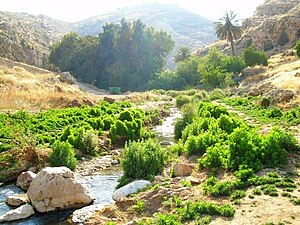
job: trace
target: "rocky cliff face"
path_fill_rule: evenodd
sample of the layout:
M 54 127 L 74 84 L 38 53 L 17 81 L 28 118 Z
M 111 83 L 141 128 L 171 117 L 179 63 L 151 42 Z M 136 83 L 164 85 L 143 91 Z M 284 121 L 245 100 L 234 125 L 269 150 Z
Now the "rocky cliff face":
M 269 51 L 269 54 L 273 54 L 281 50 L 283 46 L 290 47 L 294 42 L 300 38 L 300 0 L 266 0 L 264 4 L 258 6 L 253 16 L 243 21 L 242 26 L 244 30 L 244 34 L 240 40 L 235 43 L 235 47 L 238 54 L 239 54 L 246 48 L 251 45 L 255 46 L 257 49 L 262 50 Z M 230 49 L 228 44 L 224 42 L 217 42 L 215 45 L 230 54 Z M 207 48 L 198 49 L 198 54 L 201 55 L 207 51 Z
M 57 21 L 45 16 L 34 16 L 23 13 L 0 12 L 0 56 L 8 58 L 16 61 L 23 62 L 41 67 L 44 67 L 49 53 L 49 46 L 60 39 L 64 33 L 71 31 L 71 26 L 68 24 L 63 22 Z

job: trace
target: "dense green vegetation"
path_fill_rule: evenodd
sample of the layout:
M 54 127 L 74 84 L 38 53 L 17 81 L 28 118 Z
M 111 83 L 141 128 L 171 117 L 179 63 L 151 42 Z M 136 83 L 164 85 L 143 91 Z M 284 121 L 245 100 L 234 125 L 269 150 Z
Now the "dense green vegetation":
M 300 107 L 293 108 L 285 111 L 274 105 L 272 105 L 271 100 L 267 98 L 255 97 L 231 97 L 223 98 L 222 101 L 228 105 L 239 111 L 241 111 L 250 116 L 255 117 L 256 120 L 262 123 L 272 123 L 283 126 L 291 126 L 300 124 Z
M 199 161 L 199 168 L 229 169 L 235 171 L 242 167 L 250 168 L 257 171 L 264 167 L 272 167 L 286 164 L 288 152 L 297 151 L 299 147 L 295 138 L 291 135 L 276 127 L 271 130 L 267 135 L 260 135 L 257 130 L 234 116 L 229 114 L 227 110 L 223 107 L 206 102 L 201 102 L 198 107 L 198 112 L 189 119 L 183 118 L 177 123 L 182 124 L 180 129 L 182 129 L 181 138 L 179 145 L 182 145 L 183 151 L 191 155 L 207 153 Z M 189 122 L 182 123 L 184 120 Z
M 145 26 L 140 20 L 130 22 L 123 20 L 118 24 L 106 24 L 103 28 L 103 32 L 96 37 L 87 36 L 81 37 L 75 33 L 71 33 L 64 36 L 61 41 L 53 46 L 51 52 L 49 59 L 50 63 L 57 67 L 62 71 L 70 71 L 77 78 L 84 82 L 93 84 L 101 88 L 116 87 L 121 87 L 122 91 L 135 90 L 142 87 L 149 81 L 153 79 L 155 73 L 160 73 L 165 63 L 165 56 L 172 51 L 174 44 L 170 36 L 166 32 L 153 30 L 154 28 Z
M 267 66 L 268 64 L 268 58 L 266 53 L 265 52 L 256 50 L 254 47 L 250 46 L 243 52 L 243 57 L 246 64 L 248 66 L 262 65 Z
M 51 164 L 56 166 L 61 165 L 65 165 L 74 170 L 76 166 L 76 162 L 74 149 L 80 150 L 82 154 L 91 155 L 96 155 L 101 153 L 99 142 L 99 136 L 108 133 L 112 143 L 123 145 L 125 141 L 151 137 L 153 133 L 147 130 L 146 124 L 150 124 L 154 117 L 159 120 L 161 115 L 155 110 L 145 111 L 135 108 L 130 108 L 131 104 L 127 102 L 113 103 L 101 102 L 97 105 L 92 107 L 86 106 L 79 108 L 73 108 L 55 109 L 33 114 L 24 111 L 20 111 L 13 113 L 6 113 L 0 114 L 0 149 L 2 153 L 14 148 L 22 149 L 30 137 L 33 146 L 42 147 L 51 147 L 53 151 L 50 157 Z
M 161 172 L 165 163 L 165 159 L 166 157 L 165 152 L 157 141 L 149 139 L 145 141 L 135 142 L 135 141 L 127 143 L 124 150 L 124 155 L 121 163 L 124 173 L 122 180 L 131 179 L 146 179 L 153 180 L 154 176 Z

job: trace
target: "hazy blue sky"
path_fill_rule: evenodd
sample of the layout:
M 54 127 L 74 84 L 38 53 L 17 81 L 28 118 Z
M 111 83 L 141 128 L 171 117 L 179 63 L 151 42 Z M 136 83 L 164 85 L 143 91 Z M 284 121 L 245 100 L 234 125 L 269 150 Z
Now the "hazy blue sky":
M 120 8 L 133 5 L 153 2 L 177 4 L 184 8 L 209 19 L 216 20 L 222 16 L 226 10 L 233 10 L 238 14 L 238 18 L 246 18 L 252 15 L 256 7 L 264 2 L 264 0 L 186 0 L 103 0 L 37 0 L 0 0 L 0 11 L 24 12 L 36 15 L 39 14 L 43 14 L 51 17 L 55 19 L 71 22 L 73 22 L 97 15 L 103 14 L 114 11 Z

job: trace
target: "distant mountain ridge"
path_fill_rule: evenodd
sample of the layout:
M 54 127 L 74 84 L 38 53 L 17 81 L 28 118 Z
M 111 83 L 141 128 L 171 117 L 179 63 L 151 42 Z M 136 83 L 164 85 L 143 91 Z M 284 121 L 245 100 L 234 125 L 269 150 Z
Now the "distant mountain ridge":
M 147 25 L 153 26 L 157 29 L 162 29 L 166 31 L 171 35 L 177 46 L 181 46 L 186 45 L 193 49 L 195 49 L 201 46 L 209 44 L 216 40 L 215 33 L 212 25 L 213 21 L 204 18 L 199 15 L 186 10 L 176 5 L 154 3 L 150 3 L 137 6 L 122 8 L 116 11 L 106 14 L 94 17 L 75 23 L 75 31 L 82 35 L 97 35 L 102 30 L 102 26 L 106 23 L 113 22 L 118 22 L 123 18 L 130 21 L 140 19 Z
M 0 12 L 0 56 L 3 57 L 41 67 L 45 67 L 47 63 L 47 59 L 50 52 L 50 45 L 55 42 L 59 41 L 62 36 L 66 33 L 73 31 L 83 35 L 97 35 L 102 31 L 102 27 L 105 23 L 118 22 L 123 18 L 130 21 L 140 19 L 147 25 L 153 26 L 157 29 L 162 29 L 168 32 L 176 43 L 176 48 L 185 45 L 193 49 L 209 44 L 216 40 L 211 21 L 177 6 L 173 5 L 153 3 L 154 4 L 147 4 L 131 7 L 122 8 L 114 12 L 89 18 L 85 20 L 74 23 L 70 23 L 58 21 L 46 16 L 35 16 L 24 13 Z

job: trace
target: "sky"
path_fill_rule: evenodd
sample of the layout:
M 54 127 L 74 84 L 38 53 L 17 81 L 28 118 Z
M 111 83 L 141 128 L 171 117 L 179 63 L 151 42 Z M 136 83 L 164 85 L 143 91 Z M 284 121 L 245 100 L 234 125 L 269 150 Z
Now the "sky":
M 222 17 L 225 11 L 234 10 L 237 14 L 239 19 L 243 19 L 252 16 L 256 7 L 264 2 L 264 0 L 185 0 L 103 0 L 36 0 L 0 0 L 0 11 L 23 12 L 35 15 L 43 14 L 51 17 L 54 19 L 70 22 L 74 22 L 98 15 L 100 15 L 114 11 L 120 8 L 139 4 L 156 2 L 161 3 L 175 4 L 181 6 L 181 7 L 207 18 L 215 21 Z

